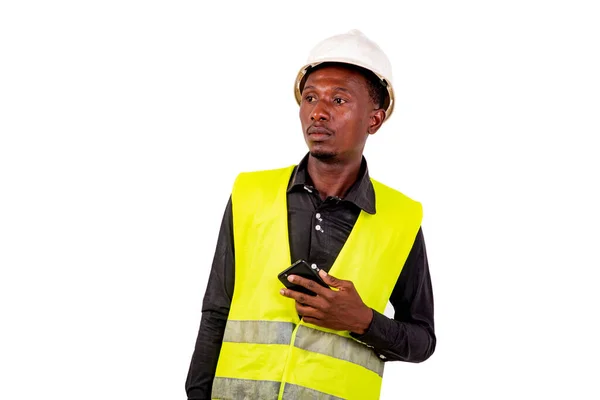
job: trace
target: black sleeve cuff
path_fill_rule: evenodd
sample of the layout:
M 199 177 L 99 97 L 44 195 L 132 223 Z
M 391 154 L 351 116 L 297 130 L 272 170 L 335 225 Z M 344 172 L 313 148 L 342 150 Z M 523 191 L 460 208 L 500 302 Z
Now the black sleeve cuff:
M 388 343 L 385 336 L 386 328 L 389 319 L 384 315 L 374 310 L 373 311 L 373 318 L 367 330 L 362 335 L 350 332 L 350 335 L 355 339 L 363 343 L 374 350 L 383 361 L 387 358 L 376 351 L 378 349 L 383 349 L 387 347 Z

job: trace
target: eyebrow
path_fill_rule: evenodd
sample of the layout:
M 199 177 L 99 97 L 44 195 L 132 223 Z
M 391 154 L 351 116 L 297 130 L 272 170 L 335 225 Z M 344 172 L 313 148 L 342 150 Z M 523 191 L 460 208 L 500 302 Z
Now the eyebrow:
M 350 93 L 351 92 L 347 89 L 343 87 L 334 87 L 333 90 L 336 91 L 342 91 L 348 93 Z M 303 90 L 310 89 L 315 89 L 315 87 L 311 85 L 310 85 L 303 87 Z

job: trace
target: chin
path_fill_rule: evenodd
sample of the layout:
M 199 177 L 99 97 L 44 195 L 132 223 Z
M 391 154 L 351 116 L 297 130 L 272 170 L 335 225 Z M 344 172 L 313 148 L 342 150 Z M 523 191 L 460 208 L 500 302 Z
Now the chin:
M 310 155 L 315 158 L 322 161 L 334 160 L 337 156 L 338 155 L 334 152 L 330 151 L 316 150 L 310 150 Z

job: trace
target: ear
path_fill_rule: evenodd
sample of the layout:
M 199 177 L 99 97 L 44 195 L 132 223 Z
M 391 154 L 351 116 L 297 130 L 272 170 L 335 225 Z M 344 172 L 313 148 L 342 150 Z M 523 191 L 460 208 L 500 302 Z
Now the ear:
M 385 119 L 386 115 L 385 110 L 381 109 L 377 109 L 377 110 L 372 111 L 369 117 L 369 126 L 367 132 L 369 134 L 375 134 L 379 129 L 383 123 Z

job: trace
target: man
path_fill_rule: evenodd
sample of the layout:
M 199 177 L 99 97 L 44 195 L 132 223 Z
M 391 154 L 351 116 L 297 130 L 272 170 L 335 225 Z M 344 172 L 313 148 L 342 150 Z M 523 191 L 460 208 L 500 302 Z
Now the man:
M 300 121 L 309 152 L 297 166 L 274 170 L 240 174 L 235 183 L 223 220 L 202 310 L 202 320 L 186 383 L 188 399 L 379 399 L 384 362 L 397 360 L 415 362 L 426 360 L 435 350 L 432 290 L 423 235 L 420 227 L 422 216 L 420 204 L 369 177 L 366 161 L 362 154 L 368 136 L 376 133 L 393 111 L 394 93 L 391 84 L 391 65 L 380 48 L 357 30 L 325 40 L 314 48 L 296 80 L 295 91 L 300 108 Z M 313 296 L 283 287 L 276 276 L 294 261 L 303 259 L 320 270 L 320 275 L 330 289 L 298 276 L 290 276 L 289 281 L 317 293 Z M 394 306 L 394 319 L 387 318 L 383 313 L 388 300 Z

